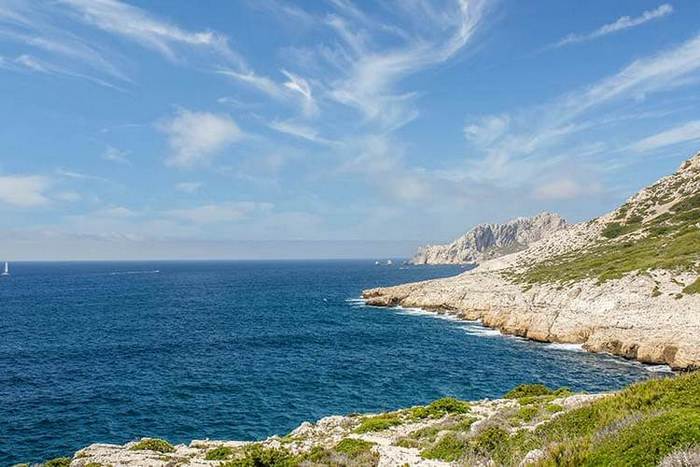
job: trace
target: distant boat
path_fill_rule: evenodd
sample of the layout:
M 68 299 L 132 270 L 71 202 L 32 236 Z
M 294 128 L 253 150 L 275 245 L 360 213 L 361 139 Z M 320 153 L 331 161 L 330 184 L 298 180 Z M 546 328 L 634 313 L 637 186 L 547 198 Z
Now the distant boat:
M 376 262 L 373 264 L 378 265 L 381 263 L 379 261 L 374 261 Z
M 8 276 L 10 275 L 9 270 L 9 266 L 8 262 L 5 262 L 4 267 L 4 271 L 0 275 L 4 276 Z
M 391 259 L 390 259 L 386 261 L 386 265 L 392 265 L 393 263 Z

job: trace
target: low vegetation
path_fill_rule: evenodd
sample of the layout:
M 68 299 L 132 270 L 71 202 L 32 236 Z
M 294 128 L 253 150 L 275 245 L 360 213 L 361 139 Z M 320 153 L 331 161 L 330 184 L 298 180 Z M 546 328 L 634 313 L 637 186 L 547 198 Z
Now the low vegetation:
M 141 450 L 148 450 L 163 453 L 167 453 L 174 452 L 175 450 L 174 446 L 167 441 L 162 439 L 157 439 L 143 439 L 129 449 L 134 451 Z
M 554 257 L 530 268 L 523 273 L 512 276 L 516 281 L 528 284 L 548 282 L 553 283 L 565 283 L 588 279 L 596 279 L 600 283 L 621 277 L 625 274 L 636 271 L 643 272 L 655 269 L 700 272 L 700 194 L 694 194 L 675 203 L 668 211 L 656 216 L 649 216 L 645 221 L 641 215 L 628 216 L 624 219 L 609 223 L 602 232 L 604 239 L 587 248 L 574 251 Z M 697 281 L 683 293 L 695 293 L 700 286 Z
M 58 457 L 60 458 L 55 458 L 48 461 L 43 464 L 44 467 L 69 467 L 71 462 L 71 459 L 67 457 Z
M 379 464 L 379 454 L 376 445 L 361 434 L 402 425 L 400 438 L 397 432 L 381 434 L 394 445 L 412 449 L 424 458 L 469 465 L 519 466 L 526 457 L 539 467 L 570 466 L 648 466 L 677 467 L 695 465 L 700 457 L 700 371 L 638 383 L 612 394 L 592 397 L 586 402 L 580 398 L 575 409 L 564 399 L 572 394 L 568 389 L 552 389 L 540 384 L 520 385 L 505 395 L 507 400 L 488 402 L 475 411 L 466 402 L 451 398 L 441 399 L 426 406 L 361 418 L 349 417 L 346 425 L 340 424 L 346 436 L 338 441 L 335 435 L 314 441 L 301 435 L 281 444 L 253 443 L 238 447 L 204 447 L 203 458 L 222 467 L 297 467 L 334 466 L 373 467 Z M 163 461 L 174 465 L 183 460 L 167 455 L 175 449 L 164 440 L 144 439 L 130 449 L 155 451 Z M 70 465 L 70 458 L 58 458 L 43 464 L 50 467 L 64 467 Z M 485 408 L 491 412 L 486 419 L 483 415 Z
M 221 446 L 210 450 L 206 453 L 205 460 L 224 460 L 228 459 L 232 457 L 234 453 L 234 449 L 230 447 L 225 446 Z

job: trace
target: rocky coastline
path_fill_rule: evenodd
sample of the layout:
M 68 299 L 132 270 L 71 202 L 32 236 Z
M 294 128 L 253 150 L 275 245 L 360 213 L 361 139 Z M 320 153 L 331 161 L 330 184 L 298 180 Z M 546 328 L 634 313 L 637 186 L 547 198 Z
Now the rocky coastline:
M 447 313 L 463 319 L 480 321 L 485 325 L 505 333 L 545 342 L 581 344 L 588 351 L 605 352 L 651 364 L 666 364 L 677 370 L 700 369 L 700 209 L 700 153 L 682 164 L 676 173 L 641 191 L 616 210 L 591 221 L 569 225 L 532 244 L 525 250 L 481 263 L 478 267 L 454 277 L 395 286 L 365 290 L 362 295 L 368 305 L 388 307 L 400 305 Z

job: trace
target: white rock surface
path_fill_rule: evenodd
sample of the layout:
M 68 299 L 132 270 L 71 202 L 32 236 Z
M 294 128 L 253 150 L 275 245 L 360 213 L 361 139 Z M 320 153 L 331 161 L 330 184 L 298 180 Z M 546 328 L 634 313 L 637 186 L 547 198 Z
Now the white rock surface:
M 451 264 L 474 263 L 522 250 L 532 243 L 541 239 L 565 227 L 567 222 L 557 214 L 544 212 L 532 217 L 521 217 L 502 224 L 480 224 L 450 244 L 438 245 L 428 245 L 420 248 L 410 262 L 414 264 Z

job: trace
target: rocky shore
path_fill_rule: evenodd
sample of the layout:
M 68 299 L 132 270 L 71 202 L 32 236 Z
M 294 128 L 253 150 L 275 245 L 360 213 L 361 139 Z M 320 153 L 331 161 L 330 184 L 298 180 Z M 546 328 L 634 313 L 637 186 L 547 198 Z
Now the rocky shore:
M 517 335 L 539 341 L 582 344 L 590 352 L 607 352 L 646 363 L 667 364 L 676 370 L 700 369 L 700 153 L 684 163 L 676 173 L 643 190 L 613 212 L 588 222 L 570 225 L 532 244 L 525 250 L 484 262 L 474 269 L 454 277 L 363 291 L 362 295 L 369 305 L 417 307 L 480 322 L 504 333 Z
M 186 444 L 173 445 L 162 439 L 145 438 L 122 445 L 94 444 L 78 451 L 72 456 L 46 461 L 45 467 L 143 466 L 148 467 L 188 466 L 197 467 L 249 467 L 346 466 L 391 467 L 406 466 L 445 467 L 449 466 L 600 465 L 628 465 L 677 467 L 695 465 L 700 461 L 700 372 L 687 375 L 651 380 L 633 385 L 619 392 L 595 394 L 575 394 L 565 388 L 554 390 L 538 384 L 518 386 L 499 399 L 468 402 L 449 397 L 437 400 L 426 406 L 418 406 L 384 413 L 326 417 L 314 423 L 305 422 L 288 434 L 251 442 L 233 441 L 196 440 Z

